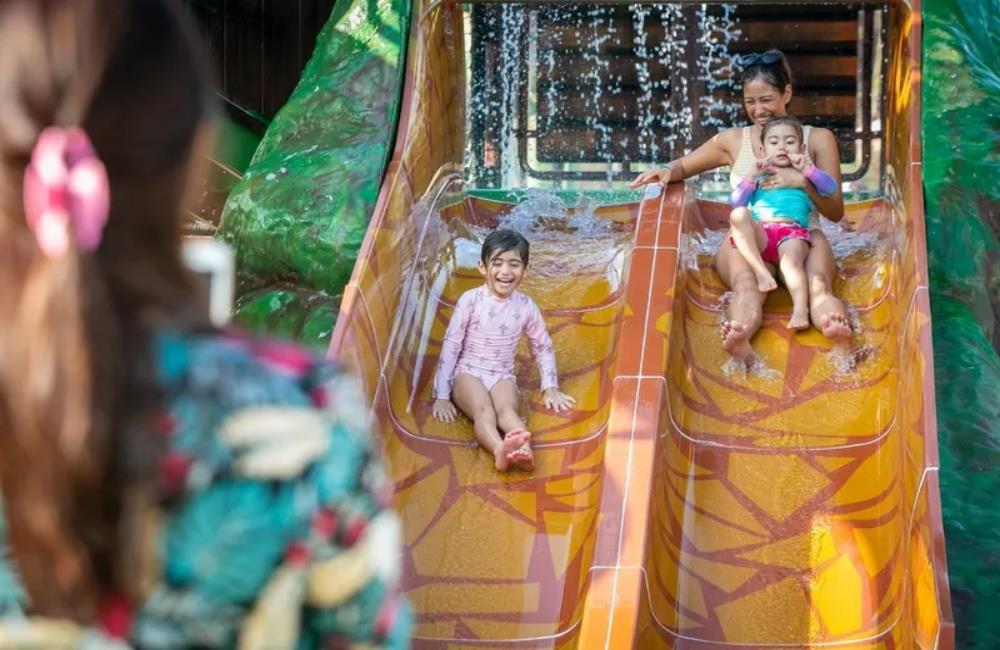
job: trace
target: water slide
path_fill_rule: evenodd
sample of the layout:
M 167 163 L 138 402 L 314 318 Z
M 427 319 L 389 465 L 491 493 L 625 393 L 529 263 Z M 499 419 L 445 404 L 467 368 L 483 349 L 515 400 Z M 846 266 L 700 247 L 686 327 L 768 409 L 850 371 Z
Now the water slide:
M 533 232 L 533 264 L 524 288 L 541 305 L 553 337 L 564 389 L 579 399 L 569 414 L 547 413 L 538 402 L 536 372 L 525 347 L 517 364 L 539 468 L 532 474 L 499 474 L 473 442 L 469 423 L 441 424 L 430 417 L 431 381 L 447 320 L 459 295 L 479 282 L 474 266 L 482 236 L 509 216 L 515 205 L 466 185 L 461 172 L 467 124 L 463 6 L 448 2 L 415 3 L 396 146 L 332 336 L 331 353 L 359 371 L 372 404 L 404 524 L 404 587 L 417 612 L 414 647 L 495 648 L 750 648 L 949 649 L 954 647 L 941 520 L 921 174 L 920 117 L 920 4 L 915 0 L 893 4 L 889 15 L 883 195 L 847 205 L 846 223 L 875 242 L 842 259 L 835 290 L 856 308 L 862 354 L 857 368 L 846 368 L 818 333 L 791 334 L 784 326 L 790 306 L 783 290 L 768 299 L 763 329 L 755 342 L 769 371 L 749 375 L 727 372 L 717 333 L 724 290 L 697 242 L 718 237 L 727 209 L 680 185 L 593 210 L 585 229 L 571 219 L 544 221 Z

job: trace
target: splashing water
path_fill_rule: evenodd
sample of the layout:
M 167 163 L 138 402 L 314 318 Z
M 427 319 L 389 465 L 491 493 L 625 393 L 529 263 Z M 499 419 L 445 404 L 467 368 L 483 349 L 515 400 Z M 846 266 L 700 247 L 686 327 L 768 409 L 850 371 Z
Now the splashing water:
M 846 377 L 856 378 L 858 367 L 876 355 L 877 350 L 874 346 L 867 344 L 862 344 L 849 349 L 834 348 L 829 352 L 827 357 L 828 363 L 833 370 L 834 375 L 841 378 Z
M 714 128 L 732 122 L 740 108 L 728 99 L 735 83 L 730 47 L 741 32 L 736 26 L 735 5 L 688 7 L 671 4 L 598 5 L 578 4 L 524 5 L 508 3 L 496 6 L 476 5 L 466 9 L 471 32 L 468 118 L 465 159 L 466 176 L 473 187 L 606 187 L 634 174 L 634 164 L 653 165 L 691 150 L 694 144 L 694 123 Z M 693 98 L 691 80 L 698 83 L 699 95 Z M 698 53 L 689 64 L 689 51 L 693 49 Z
M 727 377 L 732 378 L 754 378 L 768 380 L 780 380 L 782 377 L 781 373 L 769 367 L 760 357 L 755 355 L 750 360 L 746 361 L 740 360 L 730 357 L 722 364 L 721 369 L 722 373 Z
M 849 230 L 839 223 L 832 222 L 824 218 L 820 218 L 821 229 L 831 245 L 835 259 L 842 260 L 860 252 L 871 255 L 889 244 L 886 238 L 878 233 Z M 697 258 L 701 256 L 714 256 L 718 249 L 727 239 L 727 231 L 723 229 L 717 230 L 706 229 L 699 232 L 682 236 L 681 249 L 686 252 L 687 268 L 694 270 L 698 269 Z M 696 260 L 695 265 L 691 266 L 691 257 Z
M 705 229 L 705 230 L 687 235 L 688 246 L 694 253 L 696 258 L 699 256 L 714 256 L 718 249 L 726 239 L 727 235 L 727 230 L 715 230 Z
M 535 235 L 555 227 L 582 235 L 597 235 L 611 232 L 613 225 L 611 221 L 597 217 L 595 211 L 598 206 L 592 198 L 584 194 L 580 195 L 575 206 L 571 209 L 561 197 L 547 190 L 535 188 L 530 188 L 520 193 L 521 198 L 516 206 L 499 220 L 500 227 L 513 229 L 527 236 Z
M 517 205 L 499 220 L 498 226 L 513 229 L 524 235 L 531 244 L 531 271 L 525 280 L 530 292 L 532 286 L 548 286 L 555 282 L 571 282 L 601 269 L 600 274 L 609 287 L 616 292 L 623 284 L 632 242 L 632 231 L 615 227 L 615 223 L 598 215 L 596 211 L 599 206 L 591 197 L 582 194 L 573 206 L 568 205 L 561 197 L 547 190 L 532 188 L 519 193 L 521 198 Z M 487 230 L 476 231 L 477 238 L 485 237 Z
M 821 218 L 820 223 L 822 231 L 829 241 L 836 259 L 843 259 L 860 252 L 868 254 L 876 252 L 880 247 L 888 246 L 888 241 L 878 233 L 853 231 L 846 228 L 840 223 L 834 222 Z
M 730 52 L 730 47 L 743 32 L 735 26 L 734 13 L 737 5 L 728 4 L 721 6 L 718 14 L 711 12 L 705 3 L 697 11 L 697 18 L 701 28 L 698 35 L 698 42 L 702 47 L 702 55 L 698 61 L 698 78 L 705 83 L 707 92 L 699 98 L 703 125 L 718 128 L 725 128 L 736 124 L 741 116 L 741 107 L 735 102 L 722 100 L 723 93 L 731 95 L 737 93 L 739 89 L 736 81 L 739 77 L 735 56 Z

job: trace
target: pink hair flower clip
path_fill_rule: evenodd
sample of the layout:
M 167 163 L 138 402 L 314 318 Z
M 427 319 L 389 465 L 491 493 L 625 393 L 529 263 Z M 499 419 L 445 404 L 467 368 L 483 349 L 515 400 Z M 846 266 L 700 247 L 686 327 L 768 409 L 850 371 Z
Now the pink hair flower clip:
M 64 254 L 74 240 L 79 250 L 92 251 L 98 247 L 108 218 L 110 199 L 107 173 L 85 132 L 77 127 L 68 128 L 48 127 L 39 136 L 31 155 L 31 160 L 24 177 L 23 197 L 26 220 L 44 254 L 52 258 Z

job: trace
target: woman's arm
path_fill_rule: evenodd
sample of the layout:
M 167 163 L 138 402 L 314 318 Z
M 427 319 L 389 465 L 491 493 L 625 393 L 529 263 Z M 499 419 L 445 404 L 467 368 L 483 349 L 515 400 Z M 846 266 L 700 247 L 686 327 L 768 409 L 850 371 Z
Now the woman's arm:
M 808 144 L 810 155 L 816 167 L 823 171 L 834 179 L 836 191 L 828 196 L 822 196 L 811 183 L 805 183 L 805 190 L 816 207 L 826 218 L 832 221 L 840 221 L 844 215 L 844 205 L 841 182 L 839 147 L 832 132 L 824 128 L 812 128 L 810 135 L 810 140 Z
M 666 167 L 644 172 L 631 182 L 629 186 L 635 188 L 652 183 L 666 184 L 670 182 L 678 182 L 703 172 L 733 163 L 738 146 L 742 128 L 731 128 L 716 135 L 689 154 L 668 163 Z

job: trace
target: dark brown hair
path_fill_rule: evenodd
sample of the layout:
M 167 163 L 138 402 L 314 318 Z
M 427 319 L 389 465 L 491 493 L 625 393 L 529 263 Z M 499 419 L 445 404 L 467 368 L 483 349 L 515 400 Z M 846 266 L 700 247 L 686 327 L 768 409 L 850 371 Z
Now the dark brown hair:
M 798 136 L 801 144 L 803 142 L 804 134 L 802 123 L 795 117 L 785 115 L 774 117 L 764 124 L 761 131 L 761 142 L 764 142 L 766 136 L 769 131 L 775 127 L 781 125 L 786 125 L 794 128 Z
M 743 89 L 749 83 L 760 78 L 779 93 L 783 93 L 788 86 L 794 83 L 792 72 L 786 56 L 779 50 L 772 48 L 763 53 L 754 63 L 744 66 L 742 70 L 741 82 Z M 770 63 L 765 63 L 764 58 L 768 55 L 776 55 L 777 59 Z
M 191 168 L 193 142 L 210 109 L 211 95 L 200 53 L 178 9 L 165 0 L 0 0 L 0 486 L 13 558 L 36 615 L 92 620 L 104 593 L 123 586 L 118 565 L 123 554 L 122 497 L 131 478 L 142 473 L 123 450 L 136 434 L 124 435 L 152 413 L 151 332 L 159 326 L 200 326 L 192 282 L 181 264 L 179 218 Z M 21 192 L 25 169 L 39 132 L 49 125 L 83 126 L 108 171 L 111 199 L 110 216 L 100 247 L 90 255 L 73 250 L 54 259 L 43 255 L 25 223 Z
M 522 262 L 527 265 L 529 261 L 530 247 L 529 242 L 519 233 L 510 229 L 497 229 L 489 234 L 485 239 L 481 251 L 481 260 L 484 265 L 489 263 L 495 256 L 513 250 L 517 252 Z

